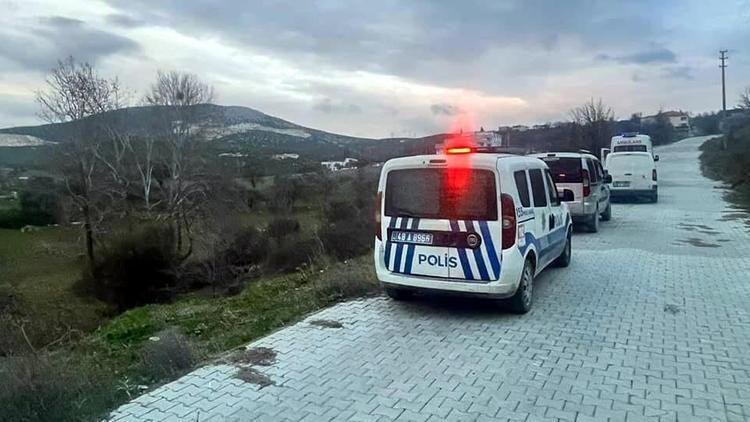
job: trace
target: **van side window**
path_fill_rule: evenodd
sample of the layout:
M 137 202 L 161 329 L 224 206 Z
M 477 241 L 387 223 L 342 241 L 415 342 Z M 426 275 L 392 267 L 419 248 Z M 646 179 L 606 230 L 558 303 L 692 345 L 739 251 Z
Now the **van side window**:
M 514 171 L 514 176 L 515 182 L 522 206 L 525 207 L 531 207 L 528 183 L 526 173 L 524 170 Z
M 534 202 L 534 207 L 543 207 L 547 206 L 547 196 L 545 190 L 545 184 L 543 175 L 541 169 L 529 169 L 529 174 Z
M 604 171 L 601 162 L 597 160 L 595 163 L 598 176 L 600 180 L 603 180 L 604 176 Z
M 584 161 L 586 161 L 587 167 L 590 177 L 590 179 L 591 183 L 595 183 L 599 181 L 600 179 L 597 172 L 592 160 L 588 158 Z
M 549 201 L 552 206 L 560 206 L 560 201 L 557 193 L 557 189 L 549 171 L 550 170 L 545 170 L 545 177 L 547 184 L 548 191 L 549 197 Z

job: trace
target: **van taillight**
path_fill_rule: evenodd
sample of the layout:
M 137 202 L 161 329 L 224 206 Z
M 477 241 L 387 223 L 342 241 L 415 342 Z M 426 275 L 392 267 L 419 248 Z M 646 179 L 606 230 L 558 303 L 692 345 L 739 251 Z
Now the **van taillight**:
M 378 240 L 382 240 L 381 226 L 382 220 L 381 214 L 382 204 L 382 191 L 378 191 L 376 196 L 375 205 L 374 215 L 375 227 L 374 226 L 375 231 L 375 235 Z
M 582 171 L 581 169 L 581 174 L 583 185 L 583 196 L 586 197 L 590 196 L 591 192 L 590 183 L 589 173 L 588 170 L 583 169 Z
M 657 181 L 657 171 L 656 169 L 652 169 L 652 179 L 653 181 Z
M 507 194 L 501 194 L 502 236 L 502 249 L 507 249 L 515 245 L 517 228 L 516 213 L 514 202 L 511 196 Z

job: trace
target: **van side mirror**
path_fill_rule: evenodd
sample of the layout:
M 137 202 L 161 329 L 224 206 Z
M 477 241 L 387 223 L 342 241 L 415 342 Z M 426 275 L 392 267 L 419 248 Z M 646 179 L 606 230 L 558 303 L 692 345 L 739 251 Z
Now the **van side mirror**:
M 659 161 L 659 155 L 655 155 L 654 157 L 654 161 L 657 162 Z
M 573 202 L 575 199 L 573 191 L 569 189 L 564 189 L 561 197 L 561 201 L 564 202 Z
M 604 180 L 603 178 L 605 184 L 611 184 L 613 179 L 612 180 L 612 176 L 607 172 L 605 172 L 604 176 Z

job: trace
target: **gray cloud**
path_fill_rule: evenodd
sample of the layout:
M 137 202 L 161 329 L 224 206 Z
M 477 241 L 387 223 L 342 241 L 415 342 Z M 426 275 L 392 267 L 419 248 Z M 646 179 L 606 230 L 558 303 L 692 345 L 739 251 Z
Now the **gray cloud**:
M 543 0 L 513 0 L 502 2 L 490 2 L 478 0 L 418 2 L 354 0 L 342 3 L 326 1 L 256 1 L 250 11 L 243 0 L 227 0 L 219 6 L 207 1 L 166 0 L 157 2 L 145 0 L 115 0 L 114 4 L 126 13 L 153 24 L 169 26 L 193 35 L 209 34 L 239 46 L 247 46 L 296 61 L 351 70 L 363 70 L 397 75 L 436 83 L 478 88 L 484 81 L 467 75 L 466 68 L 476 67 L 488 56 L 512 47 L 526 49 L 524 54 L 532 59 L 538 55 L 552 61 L 556 68 L 564 67 L 573 58 L 557 51 L 565 39 L 577 40 L 591 48 L 606 47 L 634 49 L 653 40 L 660 27 L 659 11 L 663 6 L 655 2 L 645 14 L 641 6 L 588 0 L 571 0 L 563 5 Z M 508 60 L 494 68 L 495 74 L 545 74 L 549 67 L 518 68 L 525 60 Z
M 614 61 L 623 64 L 642 64 L 665 63 L 673 63 L 677 61 L 677 57 L 674 52 L 664 47 L 656 47 L 646 50 L 639 51 L 630 54 L 618 55 L 600 54 L 595 57 L 599 60 L 608 61 Z
M 429 107 L 433 115 L 440 115 L 451 116 L 457 114 L 459 110 L 456 106 L 450 104 L 445 103 L 433 104 Z
M 663 77 L 670 79 L 677 79 L 692 80 L 694 79 L 693 70 L 690 66 L 670 66 L 663 69 Z
M 321 101 L 313 105 L 313 109 L 327 114 L 336 113 L 357 114 L 362 112 L 362 110 L 358 105 L 351 103 L 336 102 L 328 98 L 326 98 Z
M 57 16 L 39 18 L 39 25 L 29 30 L 9 28 L 0 29 L 0 37 L 4 40 L 0 45 L 0 58 L 23 68 L 40 71 L 45 71 L 51 69 L 58 59 L 71 55 L 79 60 L 94 63 L 100 58 L 119 53 L 133 53 L 140 49 L 139 45 L 128 38 L 91 27 L 81 20 Z
M 128 29 L 138 27 L 144 25 L 145 22 L 139 19 L 137 19 L 129 15 L 118 13 L 106 15 L 106 22 L 113 25 L 124 28 Z

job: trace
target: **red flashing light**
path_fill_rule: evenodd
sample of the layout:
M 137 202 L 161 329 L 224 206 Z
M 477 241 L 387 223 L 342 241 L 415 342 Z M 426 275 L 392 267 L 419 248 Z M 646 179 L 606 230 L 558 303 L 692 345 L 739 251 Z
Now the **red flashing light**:
M 657 181 L 657 171 L 656 169 L 652 169 L 652 179 L 653 181 Z
M 446 150 L 447 154 L 466 154 L 472 152 L 472 149 L 469 147 L 451 147 Z

